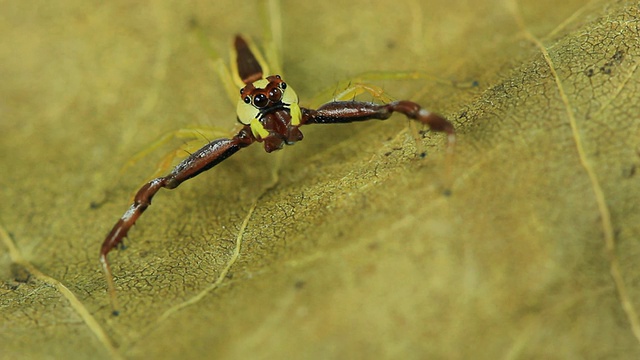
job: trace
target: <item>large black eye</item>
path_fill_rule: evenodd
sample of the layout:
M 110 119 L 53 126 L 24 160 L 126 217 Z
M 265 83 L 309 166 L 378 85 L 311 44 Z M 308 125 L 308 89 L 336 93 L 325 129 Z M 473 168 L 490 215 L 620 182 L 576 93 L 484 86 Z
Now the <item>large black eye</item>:
M 249 96 L 245 96 L 247 97 L 244 97 L 243 101 L 247 104 L 250 104 L 251 102 L 251 98 Z
M 285 82 L 281 82 L 279 85 L 280 88 L 284 90 L 285 89 L 287 88 L 287 84 Z
M 268 101 L 267 97 L 263 94 L 258 94 L 254 97 L 253 102 L 254 106 L 255 106 L 258 108 L 262 108 L 266 106 L 268 102 Z
M 280 101 L 282 93 L 280 89 L 278 88 L 274 88 L 269 91 L 269 100 L 273 101 L 271 102 L 276 102 Z

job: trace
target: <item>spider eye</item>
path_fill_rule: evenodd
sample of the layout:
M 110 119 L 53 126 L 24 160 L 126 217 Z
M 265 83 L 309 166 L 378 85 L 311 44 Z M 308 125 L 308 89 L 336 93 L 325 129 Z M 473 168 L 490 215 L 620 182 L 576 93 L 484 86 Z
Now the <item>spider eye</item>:
M 247 104 L 250 104 L 251 102 L 251 98 L 249 96 L 245 96 L 247 97 L 244 97 L 243 101 Z
M 285 82 L 281 82 L 279 85 L 280 88 L 284 90 L 285 89 L 287 88 L 287 84 Z
M 267 97 L 263 94 L 258 94 L 254 97 L 253 102 L 254 106 L 255 106 L 258 108 L 262 108 L 266 106 L 268 102 L 268 101 Z
M 282 94 L 281 90 L 278 88 L 274 88 L 269 91 L 269 100 L 273 101 L 271 102 L 276 102 L 280 101 Z

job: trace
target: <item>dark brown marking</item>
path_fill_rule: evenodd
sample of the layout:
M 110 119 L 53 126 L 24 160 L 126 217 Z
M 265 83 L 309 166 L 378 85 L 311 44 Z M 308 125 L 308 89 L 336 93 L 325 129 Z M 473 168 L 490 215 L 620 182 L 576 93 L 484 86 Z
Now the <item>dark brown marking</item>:
M 250 84 L 258 80 L 263 78 L 263 71 L 258 61 L 250 49 L 246 41 L 241 36 L 237 35 L 235 38 L 234 45 L 237 55 L 236 61 L 237 61 L 238 74 L 245 84 Z

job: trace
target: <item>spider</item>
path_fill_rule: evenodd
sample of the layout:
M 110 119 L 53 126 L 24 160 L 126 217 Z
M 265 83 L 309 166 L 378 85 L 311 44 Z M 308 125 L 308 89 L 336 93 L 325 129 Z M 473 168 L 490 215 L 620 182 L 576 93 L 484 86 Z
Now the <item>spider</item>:
M 141 187 L 136 194 L 133 203 L 113 227 L 103 242 L 100 251 L 100 262 L 107 283 L 114 316 L 118 315 L 115 286 L 109 262 L 107 257 L 110 251 L 120 245 L 130 229 L 151 203 L 152 198 L 161 188 L 174 189 L 183 182 L 212 168 L 242 149 L 256 142 L 263 143 L 267 153 L 280 149 L 285 145 L 292 145 L 304 138 L 300 129 L 301 125 L 348 123 L 374 119 L 383 120 L 387 119 L 395 112 L 403 114 L 408 118 L 429 126 L 431 130 L 446 133 L 450 152 L 455 142 L 455 132 L 452 124 L 442 116 L 428 111 L 412 101 L 395 101 L 384 104 L 355 101 L 335 101 L 327 103 L 314 110 L 299 106 L 297 93 L 278 75 L 264 76 L 262 67 L 245 39 L 238 34 L 234 41 L 237 73 L 245 86 L 240 90 L 237 106 L 237 119 L 242 127 L 235 136 L 211 141 L 179 163 L 169 174 L 153 179 Z

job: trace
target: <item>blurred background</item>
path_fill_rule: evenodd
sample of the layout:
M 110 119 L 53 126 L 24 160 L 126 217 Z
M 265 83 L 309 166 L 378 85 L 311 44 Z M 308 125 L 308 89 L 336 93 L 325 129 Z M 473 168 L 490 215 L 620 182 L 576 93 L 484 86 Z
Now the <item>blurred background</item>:
M 462 358 L 638 358 L 640 331 L 636 312 L 639 302 L 637 259 L 640 132 L 638 118 L 638 2 L 621 1 L 451 1 L 429 0 L 323 2 L 265 1 L 60 1 L 0 1 L 0 278 L 0 348 L 6 358 Z M 231 39 L 239 32 L 250 37 L 266 52 L 305 106 L 318 106 L 351 84 L 372 83 L 393 99 L 411 99 L 453 121 L 458 135 L 454 160 L 447 160 L 445 139 L 396 115 L 390 121 L 302 128 L 305 140 L 276 154 L 266 154 L 259 144 L 242 151 L 214 169 L 170 191 L 161 191 L 126 241 L 127 249 L 109 254 L 122 307 L 119 317 L 112 317 L 97 254 L 106 233 L 127 208 L 135 191 L 156 171 L 159 160 L 186 141 L 174 138 L 121 172 L 124 165 L 164 134 L 186 127 L 214 127 L 233 135 L 236 109 L 215 69 L 228 62 Z M 359 100 L 379 101 L 367 92 Z

